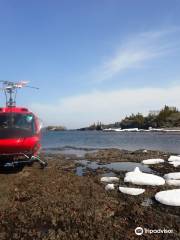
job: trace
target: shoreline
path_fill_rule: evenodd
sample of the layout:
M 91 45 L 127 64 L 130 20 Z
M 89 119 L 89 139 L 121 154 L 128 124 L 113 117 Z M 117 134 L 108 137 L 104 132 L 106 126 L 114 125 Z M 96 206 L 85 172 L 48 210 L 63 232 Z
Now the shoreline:
M 78 153 L 82 151 L 82 153 L 88 153 L 100 151 L 109 151 L 113 150 L 115 151 L 132 152 L 140 152 L 144 151 L 153 152 L 160 152 L 166 155 L 170 155 L 169 156 L 174 154 L 176 155 L 180 155 L 180 152 L 164 151 L 163 151 L 159 149 L 154 149 L 156 150 L 150 149 L 145 149 L 143 148 L 130 150 L 128 149 L 117 147 L 104 147 L 98 148 L 100 147 L 95 148 L 91 147 L 66 146 L 61 146 L 63 147 L 46 147 L 42 148 L 42 152 L 45 154 L 71 154 L 78 155 Z
M 149 229 L 173 229 L 173 233 L 168 237 L 172 239 L 178 239 L 180 234 L 180 207 L 171 207 L 158 203 L 154 198 L 154 194 L 158 191 L 175 188 L 171 186 L 160 186 L 154 187 L 146 186 L 146 190 L 144 194 L 137 196 L 132 196 L 120 193 L 117 188 L 112 191 L 106 191 L 104 184 L 100 182 L 100 178 L 113 170 L 104 168 L 103 164 L 126 162 L 140 163 L 142 160 L 150 158 L 164 158 L 166 162 L 162 164 L 157 164 L 149 167 L 160 176 L 173 171 L 180 171 L 180 167 L 176 168 L 167 163 L 167 160 L 170 154 L 158 151 L 148 151 L 143 152 L 143 150 L 131 151 L 115 149 L 106 149 L 93 152 L 89 152 L 80 157 L 74 154 L 46 153 L 42 152 L 41 157 L 48 161 L 48 167 L 43 170 L 36 164 L 8 174 L 5 171 L 0 174 L 1 187 L 0 198 L 0 239 L 35 239 L 39 240 L 62 239 L 96 239 L 95 236 L 101 239 L 122 239 L 126 234 L 126 239 L 131 240 L 138 239 L 134 232 L 135 228 L 139 226 Z M 95 170 L 87 166 L 81 177 L 77 175 L 77 168 L 85 166 L 76 161 L 85 159 L 90 163 L 97 162 L 100 167 Z M 127 171 L 113 171 L 115 176 L 120 177 L 118 185 L 125 186 L 132 186 L 132 184 L 125 184 L 123 180 L 124 176 Z M 157 234 L 153 234 L 153 239 L 164 239 L 169 235 Z M 146 239 L 152 239 L 152 234 L 145 234 Z
M 94 132 L 92 131 L 99 132 L 148 132 L 146 133 L 151 132 L 161 132 L 174 133 L 172 132 L 179 133 L 180 131 L 180 129 L 167 129 L 165 128 L 148 130 L 150 129 L 120 129 L 116 128 L 118 129 L 104 129 L 98 130 L 92 129 L 94 130 L 86 129 L 74 129 L 58 130 L 47 130 L 44 132 L 59 132 L 76 131 L 82 131 L 84 132 L 89 131 Z

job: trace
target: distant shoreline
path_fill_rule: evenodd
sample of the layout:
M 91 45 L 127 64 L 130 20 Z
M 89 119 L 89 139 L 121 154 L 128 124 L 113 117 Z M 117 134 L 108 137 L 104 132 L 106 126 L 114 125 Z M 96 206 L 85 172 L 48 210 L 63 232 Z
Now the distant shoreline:
M 118 132 L 180 132 L 180 128 L 176 128 L 172 129 L 174 128 L 168 129 L 170 128 L 166 129 L 168 128 L 160 128 L 144 129 L 133 128 L 135 129 L 132 128 L 131 130 L 131 128 L 127 129 L 120 129 L 116 128 L 118 129 L 103 129 L 103 131 L 108 131 L 115 132 L 113 131 Z
M 172 129 L 163 128 L 155 129 L 157 128 L 151 129 L 144 129 L 132 128 L 126 129 L 114 128 L 111 128 L 107 129 L 102 129 L 98 130 L 94 129 L 77 129 L 77 131 L 92 131 L 107 132 L 180 132 L 180 128 L 173 128 L 175 129 L 171 128 Z
M 86 129 L 67 129 L 63 130 L 61 129 L 46 129 L 47 132 L 58 132 L 75 131 L 86 131 L 90 132 L 88 131 L 94 132 L 92 131 L 101 132 L 120 132 L 118 133 L 125 132 L 140 132 L 138 133 L 143 132 L 143 133 L 146 132 L 155 132 L 172 133 L 180 133 L 180 129 L 168 129 L 162 128 L 160 129 L 150 129 L 152 130 L 144 129 L 104 129 L 100 130 L 92 129 L 94 130 Z

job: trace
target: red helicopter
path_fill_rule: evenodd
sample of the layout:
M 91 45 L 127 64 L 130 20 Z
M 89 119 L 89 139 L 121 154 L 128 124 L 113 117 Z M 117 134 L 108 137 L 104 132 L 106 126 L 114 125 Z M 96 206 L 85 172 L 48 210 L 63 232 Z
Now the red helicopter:
M 37 89 L 38 88 L 27 85 L 27 81 L 14 82 L 8 81 L 0 80 L 0 82 L 4 86 L 0 89 L 4 91 L 6 98 L 6 107 L 0 108 L 0 166 L 8 167 L 15 166 L 21 164 L 30 164 L 34 162 L 39 162 L 42 168 L 47 165 L 46 161 L 41 160 L 38 155 L 41 147 L 40 141 L 41 129 L 41 124 L 39 120 L 36 115 L 24 107 L 16 107 L 16 100 L 17 90 L 21 88 L 26 87 Z

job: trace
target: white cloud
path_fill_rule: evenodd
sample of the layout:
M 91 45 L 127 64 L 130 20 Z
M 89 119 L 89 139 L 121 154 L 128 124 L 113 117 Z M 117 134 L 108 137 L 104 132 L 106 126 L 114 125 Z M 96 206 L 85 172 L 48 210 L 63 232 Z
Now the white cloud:
M 51 105 L 39 104 L 35 103 L 30 106 L 31 109 L 38 113 L 38 114 L 43 120 L 45 125 L 52 124 L 61 124 L 66 126 L 69 128 L 76 128 L 86 126 L 90 124 L 99 120 L 104 123 L 108 123 L 118 121 L 124 117 L 129 114 L 134 113 L 140 112 L 144 114 L 147 114 L 149 110 L 154 110 L 162 108 L 166 104 L 171 106 L 175 106 L 180 108 L 180 85 L 175 87 L 161 88 L 149 88 L 129 89 L 109 91 L 104 92 L 102 91 L 96 91 L 76 96 L 66 97 L 56 103 Z
M 169 41 L 169 38 L 173 36 L 175 33 L 179 32 L 179 28 L 170 28 L 170 29 L 162 31 L 146 32 L 138 34 L 139 35 L 132 36 L 124 42 L 121 45 L 113 56 L 109 58 L 103 63 L 98 67 L 94 69 L 91 77 L 96 81 L 101 81 L 108 80 L 126 70 L 130 69 L 144 66 L 144 63 L 149 60 L 161 57 L 174 51 L 179 46 L 178 41 L 174 40 Z

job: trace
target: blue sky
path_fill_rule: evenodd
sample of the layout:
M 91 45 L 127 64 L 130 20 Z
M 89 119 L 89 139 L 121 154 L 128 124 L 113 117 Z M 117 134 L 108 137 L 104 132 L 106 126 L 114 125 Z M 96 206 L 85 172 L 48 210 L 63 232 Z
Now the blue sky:
M 27 105 L 43 119 L 45 125 L 50 124 L 63 124 L 70 128 L 80 127 L 99 120 L 105 123 L 117 121 L 128 114 L 138 112 L 146 114 L 149 110 L 161 108 L 164 104 L 175 105 L 180 108 L 180 99 L 179 95 L 180 85 L 180 0 L 153 0 L 149 1 L 139 0 L 91 0 L 68 0 L 60 1 L 34 0 L 28 1 L 0 0 L 0 70 L 0 78 L 12 80 L 30 80 L 32 85 L 40 87 L 39 91 L 29 89 L 21 90 L 18 96 L 18 104 Z M 0 105 L 4 102 L 2 93 L 0 99 Z

